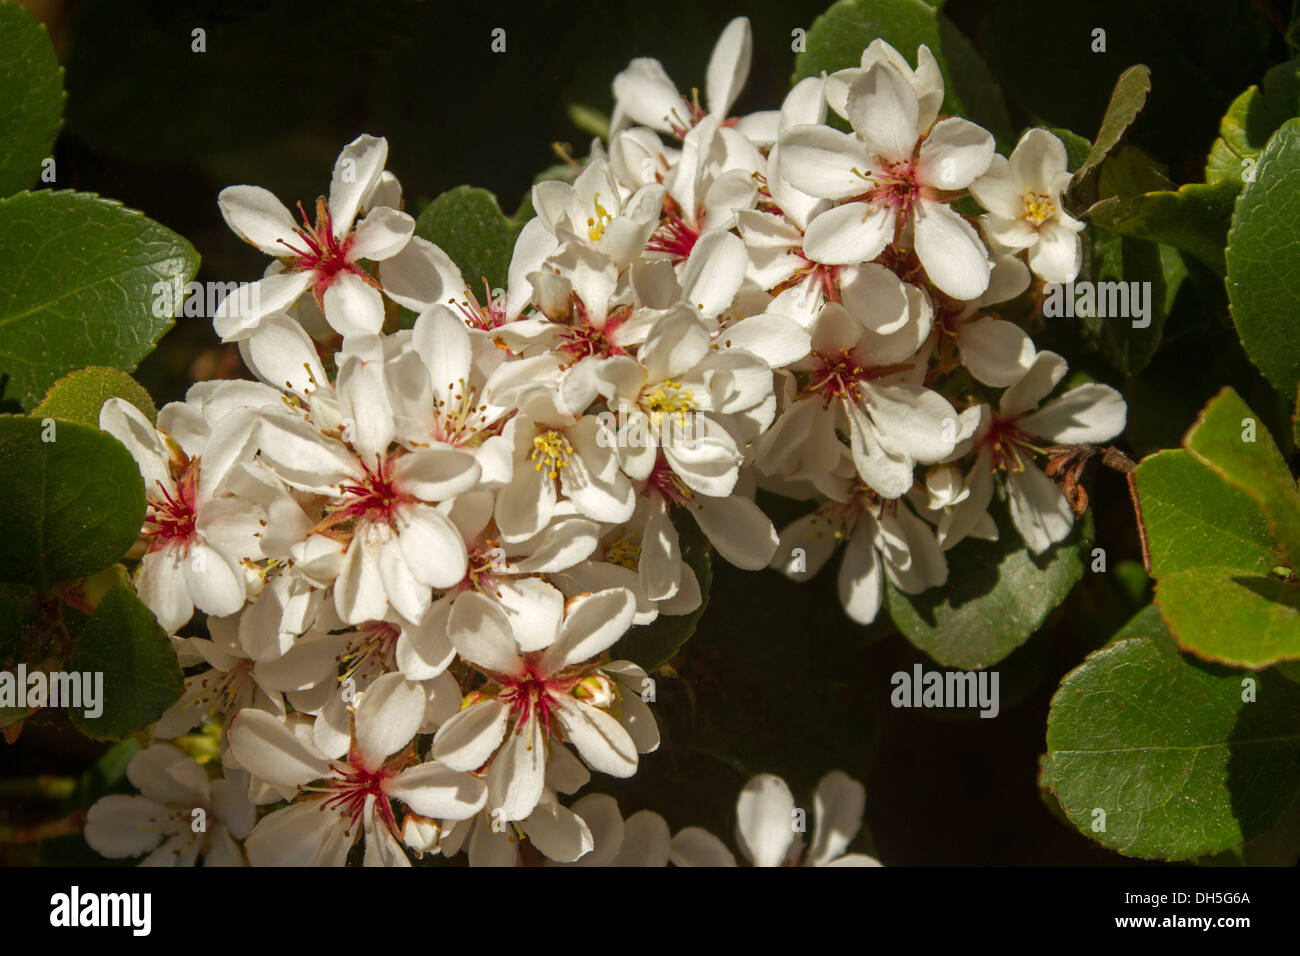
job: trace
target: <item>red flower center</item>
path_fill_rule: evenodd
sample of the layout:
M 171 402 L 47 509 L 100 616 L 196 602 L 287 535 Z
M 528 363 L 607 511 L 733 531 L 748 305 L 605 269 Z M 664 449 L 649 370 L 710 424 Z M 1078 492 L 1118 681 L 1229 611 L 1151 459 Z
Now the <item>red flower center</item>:
M 379 287 L 371 275 L 351 260 L 351 249 L 355 236 L 351 230 L 340 239 L 335 238 L 332 225 L 332 216 L 325 198 L 317 199 L 317 216 L 315 226 L 311 224 L 300 202 L 298 207 L 303 219 L 303 226 L 294 230 L 301 241 L 302 248 L 282 240 L 284 245 L 293 251 L 296 257 L 289 267 L 292 271 L 309 271 L 315 274 L 314 293 L 318 301 L 337 276 L 345 272 L 355 274 L 372 286 Z
M 189 464 L 176 482 L 176 491 L 174 495 L 158 481 L 159 495 L 149 499 L 141 536 L 149 542 L 148 551 L 157 551 L 175 543 L 187 544 L 196 532 L 196 488 L 199 462 L 196 457 Z

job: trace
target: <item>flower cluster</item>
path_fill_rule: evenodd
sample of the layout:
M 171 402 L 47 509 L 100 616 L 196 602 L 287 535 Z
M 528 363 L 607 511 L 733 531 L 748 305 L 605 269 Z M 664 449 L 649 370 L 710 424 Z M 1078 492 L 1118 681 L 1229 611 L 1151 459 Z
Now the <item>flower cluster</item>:
M 233 185 L 218 200 L 229 227 L 274 259 L 255 288 L 232 298 L 215 324 L 258 381 L 204 381 L 160 411 L 156 427 L 126 401 L 109 400 L 99 422 L 136 457 L 149 495 L 135 584 L 189 669 L 184 696 L 153 727 L 159 741 L 205 726 L 217 736 L 225 780 L 209 789 L 175 747 L 160 743 L 142 753 L 145 803 L 100 805 L 87 836 L 106 855 L 129 855 L 162 843 L 171 860 L 227 862 L 245 852 L 250 862 L 343 864 L 355 848 L 366 864 L 408 865 L 411 854 L 468 852 L 471 862 L 611 860 L 607 797 L 560 803 L 597 773 L 626 778 L 659 742 L 646 673 L 615 647 L 630 629 L 699 608 L 701 589 L 677 533 L 691 519 L 726 562 L 808 578 L 844 543 L 838 588 L 849 617 L 867 623 L 879 613 L 884 577 L 909 594 L 946 582 L 946 552 L 966 536 L 997 537 L 989 507 L 1000 482 L 1025 545 L 1039 553 L 1069 533 L 1076 503 L 1050 477 L 1123 429 L 1126 406 L 1110 387 L 1088 383 L 1049 400 L 1067 370 L 1060 356 L 1037 349 L 1006 306 L 1041 281 L 1069 282 L 1079 270 L 1081 225 L 1062 211 L 1066 151 L 1051 133 L 1031 129 L 1006 159 L 979 125 L 941 113 L 944 79 L 927 47 L 914 66 L 882 40 L 864 50 L 860 67 L 800 81 L 777 110 L 730 116 L 750 65 L 749 22 L 739 18 L 726 28 L 708 65 L 705 100 L 683 96 L 655 59 L 637 59 L 615 78 L 612 130 L 568 180 L 539 182 L 510 262 L 507 285 L 480 301 L 447 253 L 415 233 L 382 139 L 362 135 L 340 153 L 328 194 L 300 222 L 266 189 Z M 741 849 L 758 865 L 791 859 L 790 792 L 776 777 L 756 777 L 741 796 Z M 630 858 L 687 863 L 731 861 L 719 841 L 687 829 L 670 842 L 652 815 L 628 819 Z M 224 829 L 204 843 L 175 830 L 177 805 L 222 802 Z M 779 533 L 754 498 L 760 490 L 810 502 L 811 512 Z M 832 814 L 861 816 L 861 786 L 832 774 L 817 792 Z M 810 861 L 824 864 L 842 855 L 850 836 L 815 838 Z M 140 819 L 152 834 L 113 838 L 111 821 Z M 184 636 L 196 609 L 206 616 L 206 636 Z M 280 806 L 254 820 L 246 805 Z

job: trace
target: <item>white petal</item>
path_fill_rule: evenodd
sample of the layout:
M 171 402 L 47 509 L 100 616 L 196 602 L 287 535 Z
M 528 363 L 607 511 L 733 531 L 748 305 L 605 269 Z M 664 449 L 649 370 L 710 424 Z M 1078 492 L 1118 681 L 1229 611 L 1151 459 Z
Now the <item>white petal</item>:
M 1032 340 L 1019 326 L 1007 321 L 990 317 L 980 317 L 974 321 L 961 324 L 958 330 L 958 341 L 962 362 L 981 383 L 994 387 L 1006 387 L 1020 380 L 1028 372 L 1037 354 Z
M 956 117 L 951 117 L 938 121 L 919 148 L 917 170 L 922 182 L 944 190 L 956 190 L 966 188 L 989 168 L 995 149 L 994 138 L 988 131 L 969 121 Z
M 371 211 L 356 227 L 353 245 L 347 250 L 351 261 L 366 259 L 376 261 L 388 259 L 400 252 L 407 244 L 414 231 L 415 221 L 410 215 L 388 207 L 381 206 Z
M 876 258 L 892 240 L 894 236 L 896 217 L 888 207 L 872 203 L 856 202 L 835 207 L 815 217 L 809 224 L 804 241 L 804 252 L 813 261 L 828 264 L 855 264 Z
M 470 818 L 485 805 L 488 790 L 483 782 L 470 774 L 455 771 L 439 763 L 431 761 L 408 768 L 386 783 L 384 790 L 388 796 L 405 803 L 418 814 L 442 820 L 461 820 Z
M 296 224 L 289 210 L 268 190 L 257 186 L 239 185 L 223 188 L 218 197 L 219 208 L 228 226 L 241 238 L 268 254 L 277 257 L 296 256 L 289 245 L 301 247 L 301 239 L 295 232 Z
M 712 52 L 708 66 L 706 84 L 706 100 L 709 111 L 721 117 L 727 116 L 749 73 L 752 54 L 752 40 L 749 20 L 744 17 L 737 17 L 730 22 L 720 36 Z
M 516 675 L 523 672 L 523 665 L 509 620 L 504 610 L 484 595 L 471 591 L 456 597 L 449 620 L 449 636 L 460 654 L 469 662 L 490 672 L 505 675 Z
M 638 761 L 636 748 L 628 733 L 618 721 L 605 711 L 575 700 L 566 694 L 554 698 L 555 711 L 568 739 L 589 766 L 596 771 L 622 778 L 631 777 L 635 772 Z
M 1030 550 L 1036 554 L 1040 554 L 1068 535 L 1073 525 L 1073 512 L 1061 489 L 1034 464 L 1029 461 L 1022 471 L 1009 473 L 1006 480 L 1011 517 Z
M 234 717 L 228 731 L 228 739 L 231 751 L 242 767 L 255 776 L 276 786 L 297 787 L 330 775 L 330 762 L 311 745 L 298 738 L 283 722 L 265 711 L 246 708 Z
M 569 601 L 559 636 L 543 657 L 541 667 L 548 673 L 554 673 L 566 667 L 590 660 L 614 644 L 631 625 L 636 603 L 632 592 L 625 588 L 612 588 L 592 594 L 581 595 Z
M 842 200 L 865 193 L 871 185 L 864 177 L 871 167 L 871 156 L 856 138 L 821 125 L 809 125 L 792 128 L 781 139 L 779 173 L 790 185 L 809 195 L 832 200 Z
M 742 851 L 758 867 L 779 867 L 786 859 L 794 840 L 795 810 L 794 800 L 786 783 L 780 778 L 771 774 L 759 774 L 750 780 L 743 789 L 737 801 L 737 830 Z
M 380 332 L 384 319 L 383 299 L 379 291 L 351 272 L 338 272 L 323 293 L 323 301 L 325 316 L 331 327 L 344 336 L 369 333 L 375 334 Z
M 341 239 L 351 228 L 362 201 L 374 188 L 379 179 L 387 160 L 388 146 L 386 139 L 363 134 L 344 147 L 337 158 L 330 184 L 329 205 L 335 239 Z
M 923 199 L 915 211 L 915 249 L 930 280 L 942 291 L 956 299 L 971 300 L 979 298 L 988 287 L 991 268 L 987 252 L 976 231 L 969 223 L 945 204 Z
M 767 566 L 774 555 L 779 539 L 771 522 L 754 501 L 739 495 L 732 495 L 725 498 L 696 497 L 691 511 L 701 529 L 724 558 L 735 566 L 749 570 L 757 570 Z
M 860 830 L 865 803 L 865 787 L 841 771 L 832 771 L 820 780 L 814 795 L 814 829 L 812 842 L 807 861 L 815 866 L 822 866 L 841 856 Z
M 697 827 L 688 827 L 675 835 L 671 842 L 670 860 L 675 866 L 692 867 L 732 867 L 736 865 L 734 857 L 722 842 L 715 836 L 707 831 Z
M 1019 426 L 1029 433 L 1059 444 L 1076 444 L 1104 442 L 1117 436 L 1125 428 L 1127 411 L 1124 399 L 1115 389 L 1103 384 L 1089 383 L 1070 390 L 1033 413 L 1020 418 Z
M 435 759 L 456 771 L 472 771 L 482 767 L 497 750 L 506 734 L 510 712 L 505 705 L 494 699 L 472 705 L 445 722 L 437 731 L 430 754 Z
M 854 81 L 849 90 L 846 107 L 848 119 L 871 154 L 887 161 L 896 162 L 910 158 L 917 143 L 919 108 L 917 95 L 905 78 L 895 68 L 879 63 L 873 65 Z

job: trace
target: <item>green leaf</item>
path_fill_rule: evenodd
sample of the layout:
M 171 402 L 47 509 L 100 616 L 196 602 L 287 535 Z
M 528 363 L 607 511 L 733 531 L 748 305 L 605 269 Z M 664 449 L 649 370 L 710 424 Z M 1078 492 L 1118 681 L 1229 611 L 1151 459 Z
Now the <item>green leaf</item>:
M 948 552 L 949 579 L 942 587 L 930 589 L 919 595 L 906 595 L 887 582 L 885 601 L 890 616 L 909 641 L 944 667 L 964 669 L 991 666 L 1006 657 L 1037 630 L 1052 609 L 1061 603 L 1083 574 L 1082 550 L 1091 547 L 1091 518 L 1077 524 L 1070 537 L 1042 556 L 1031 555 L 1009 522 L 1001 522 L 1000 539 L 994 543 L 968 538 Z
M 1270 139 L 1257 165 L 1254 181 L 1244 187 L 1233 211 L 1227 247 L 1227 288 L 1233 320 L 1248 356 L 1274 387 L 1288 397 L 1300 386 L 1300 337 L 1295 334 L 1296 318 L 1300 311 L 1300 259 L 1293 253 L 1300 244 L 1300 117 L 1284 123 Z
M 1135 328 L 1133 319 L 1113 316 L 1080 316 L 1081 322 L 1096 342 L 1101 353 L 1117 370 L 1131 375 L 1144 369 L 1160 346 L 1167 315 L 1167 300 L 1164 266 L 1159 245 L 1150 241 L 1094 230 L 1091 243 L 1089 275 L 1097 282 L 1147 283 L 1144 288 L 1149 289 L 1147 325 Z
M 36 182 L 41 171 L 42 161 L 48 156 L 60 129 L 64 96 L 61 70 L 46 28 L 24 8 L 6 2 L 0 4 L 0 181 L 0 196 L 7 196 Z
M 36 609 L 36 595 L 29 586 L 0 582 L 0 667 L 18 659 L 28 627 L 34 620 Z
M 1198 567 L 1179 571 L 1157 581 L 1155 599 L 1180 645 L 1205 659 L 1241 667 L 1262 668 L 1280 661 L 1300 659 L 1300 586 L 1273 576 L 1252 575 L 1231 567 Z
M 1183 443 L 1192 455 L 1227 481 L 1246 492 L 1257 504 L 1268 521 L 1269 528 L 1291 570 L 1300 570 L 1300 497 L 1293 479 L 1272 437 L 1253 412 L 1230 387 L 1225 387 L 1202 411 L 1199 422 L 1190 429 Z
M 1269 574 L 1279 561 L 1278 549 L 1258 505 L 1246 493 L 1227 482 L 1182 449 L 1168 449 L 1149 456 L 1138 465 L 1136 478 L 1141 520 L 1149 550 L 1151 575 L 1158 579 L 1177 572 L 1207 565 L 1233 568 L 1251 574 Z
M 1270 137 L 1287 119 L 1300 115 L 1300 59 L 1294 59 L 1271 68 L 1263 79 L 1263 87 L 1252 86 L 1236 98 L 1221 121 L 1219 138 L 1213 144 L 1206 163 L 1206 182 L 1213 183 L 1228 180 L 1240 185 L 1254 174 L 1253 170 Z
M 153 614 L 128 587 L 116 586 L 107 593 L 83 628 L 76 649 L 66 666 L 70 671 L 103 673 L 102 713 L 97 717 L 88 717 L 78 708 L 68 712 L 72 723 L 92 739 L 120 739 L 147 727 L 182 695 L 184 680 L 174 651 L 165 632 L 158 624 Z
M 416 234 L 436 244 L 448 254 L 459 268 L 466 282 L 473 290 L 486 278 L 492 289 L 504 288 L 515 241 L 525 223 L 507 218 L 501 210 L 494 195 L 486 190 L 467 186 L 459 186 L 439 196 L 421 212 L 416 225 Z
M 1114 634 L 1108 643 L 1113 644 L 1122 641 L 1135 638 L 1168 639 L 1168 630 L 1155 604 L 1148 604 L 1139 611 Z
M 1112 196 L 1102 199 L 1088 210 L 1088 217 L 1092 223 L 1110 231 L 1165 243 L 1194 256 L 1221 275 L 1225 272 L 1224 248 L 1237 190 L 1230 181 L 1211 185 L 1198 183 L 1185 184 L 1177 190 L 1160 190 L 1129 197 Z
M 1120 640 L 1092 654 L 1063 681 L 1051 704 L 1042 777 L 1080 832 L 1123 854 L 1150 858 L 1185 859 L 1234 847 L 1276 824 L 1300 791 L 1300 688 L 1268 671 L 1251 677 L 1258 684 L 1253 699 L 1246 703 L 1242 674 L 1180 658 L 1167 634 L 1155 637 Z M 1104 812 L 1104 829 L 1094 829 L 1098 809 Z
M 1069 187 L 1070 193 L 1087 195 L 1089 184 L 1094 178 L 1102 162 L 1115 148 L 1134 121 L 1144 105 L 1151 88 L 1150 71 L 1145 65 L 1137 64 L 1126 69 L 1119 77 L 1115 85 L 1097 136 L 1094 140 L 1086 160 L 1074 174 Z
M 30 410 L 55 380 L 66 372 L 94 364 L 132 370 L 173 324 L 171 316 L 154 316 L 155 284 L 163 281 L 171 289 L 189 282 L 198 268 L 198 256 L 191 245 L 175 233 L 118 203 L 84 193 L 42 191 L 19 194 L 0 201 L 0 370 L 11 376 L 6 397 L 18 398 Z
M 27 583 L 43 591 L 60 582 L 80 578 L 111 565 L 135 543 L 145 516 L 145 491 L 135 460 L 117 440 L 89 425 L 2 415 L 0 419 L 0 488 L 5 489 L 8 529 L 0 539 L 0 580 Z
M 695 574 L 701 593 L 701 604 L 696 610 L 686 615 L 670 616 L 661 614 L 649 624 L 633 628 L 612 647 L 612 659 L 629 659 L 649 671 L 661 666 L 674 657 L 694 632 L 708 605 L 712 578 L 710 547 L 707 539 L 692 519 L 675 522 L 678 529 L 681 555 Z
M 48 417 L 84 423 L 98 427 L 99 415 L 103 405 L 109 398 L 119 397 L 133 405 L 153 423 L 157 422 L 157 411 L 147 391 L 127 374 L 112 368 L 92 367 L 73 372 L 57 381 L 32 413 L 34 417 Z
M 945 83 L 944 113 L 963 115 L 990 130 L 1002 143 L 1010 139 L 1011 126 L 1004 97 L 979 55 L 955 26 L 930 5 L 918 0 L 839 0 L 814 21 L 807 33 L 805 49 L 796 56 L 794 80 L 861 66 L 861 53 L 877 38 L 887 41 L 914 67 L 919 45 L 927 45 L 938 61 Z

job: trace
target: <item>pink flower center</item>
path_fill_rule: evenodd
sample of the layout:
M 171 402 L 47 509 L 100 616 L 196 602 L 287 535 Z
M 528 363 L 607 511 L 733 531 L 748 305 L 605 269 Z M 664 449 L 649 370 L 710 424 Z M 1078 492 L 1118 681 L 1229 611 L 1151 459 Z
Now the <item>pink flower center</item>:
M 384 784 L 387 779 L 396 775 L 399 765 L 405 758 L 401 757 L 374 771 L 363 768 L 354 746 L 348 762 L 338 766 L 337 776 L 329 780 L 325 788 L 328 795 L 324 800 L 322 806 L 336 811 L 349 820 L 347 830 L 350 834 L 361 820 L 368 797 L 374 795 L 377 814 L 385 827 L 396 837 L 400 834 L 388 796 L 384 791 Z
M 488 542 L 483 546 L 475 546 L 469 550 L 466 575 L 457 587 L 457 592 L 477 591 L 486 595 L 495 596 L 499 593 L 494 582 L 494 574 L 505 559 L 504 552 L 493 542 Z
M 981 440 L 982 445 L 992 450 L 994 468 L 1006 471 L 1024 471 L 1026 457 L 1031 459 L 1037 450 L 1032 443 L 1032 436 L 1017 426 L 1015 419 L 995 419 Z
M 813 352 L 813 358 L 821 364 L 813 372 L 807 388 L 809 392 L 821 392 L 825 406 L 829 406 L 833 400 L 849 400 L 856 403 L 861 397 L 861 383 L 867 376 L 867 372 L 848 349 L 841 349 L 835 352 Z
M 345 517 L 376 521 L 391 525 L 395 524 L 395 511 L 401 506 L 414 500 L 412 496 L 402 492 L 395 487 L 392 475 L 394 459 L 388 458 L 372 470 L 366 463 L 362 462 L 365 475 L 360 483 L 340 486 L 348 499 L 334 515 Z
M 198 461 L 195 457 L 178 480 L 174 496 L 158 481 L 159 495 L 149 499 L 141 536 L 149 542 L 149 552 L 160 550 L 174 543 L 187 544 L 196 532 L 196 490 Z
M 608 357 L 626 355 L 625 351 L 612 342 L 614 334 L 630 313 L 629 308 L 620 308 L 606 316 L 604 322 L 598 326 L 592 323 L 584 303 L 574 294 L 571 298 L 569 325 L 562 330 L 555 348 L 569 357 L 571 365 L 587 357 Z
M 544 734 L 548 739 L 552 734 L 551 717 L 555 703 L 554 694 L 567 692 L 572 685 L 572 680 L 553 681 L 542 676 L 530 666 L 524 676 L 499 678 L 503 688 L 497 699 L 507 705 L 515 722 L 516 732 L 523 727 L 534 717 L 539 720 Z
M 668 254 L 675 265 L 687 260 L 700 234 L 685 222 L 675 204 L 670 207 L 666 204 L 660 225 L 652 235 L 646 246 L 647 251 Z
M 674 471 L 664 456 L 660 454 L 647 480 L 646 487 L 656 491 L 673 504 L 684 505 L 694 496 Z
M 303 219 L 303 226 L 294 230 L 301 241 L 301 247 L 284 241 L 284 245 L 293 251 L 297 257 L 288 267 L 294 271 L 308 271 L 315 273 L 314 294 L 319 300 L 337 276 L 345 272 L 355 274 L 371 285 L 377 285 L 372 276 L 351 261 L 351 249 L 356 235 L 350 231 L 340 240 L 335 238 L 332 226 L 332 215 L 325 199 L 321 197 L 317 202 L 317 218 L 314 227 L 309 221 L 300 202 L 298 207 Z
M 469 302 L 468 306 L 457 302 L 453 303 L 465 319 L 470 329 L 489 330 L 506 324 L 506 316 L 503 298 L 499 300 L 493 296 L 488 280 L 484 277 L 485 297 L 484 304 L 480 304 L 472 290 L 467 287 L 465 291 Z
M 868 194 L 871 201 L 884 205 L 894 210 L 899 217 L 906 216 L 912 208 L 927 192 L 919 180 L 914 160 L 909 159 L 898 162 L 883 161 L 872 177 L 876 185 Z

